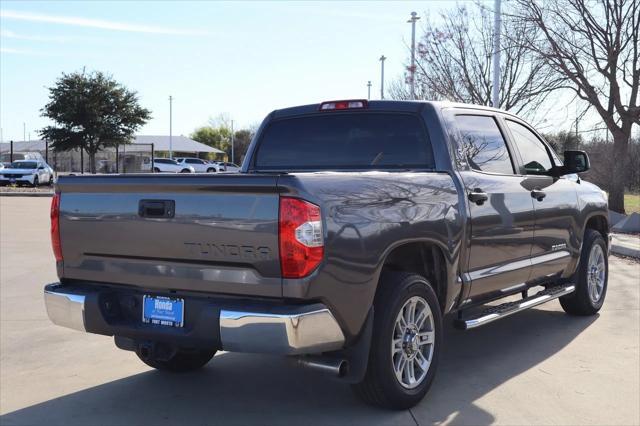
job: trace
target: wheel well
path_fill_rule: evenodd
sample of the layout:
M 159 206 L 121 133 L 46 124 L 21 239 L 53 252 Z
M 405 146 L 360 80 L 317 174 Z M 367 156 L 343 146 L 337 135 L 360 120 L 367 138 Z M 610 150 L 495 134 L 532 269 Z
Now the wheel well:
M 383 267 L 385 269 L 419 274 L 428 279 L 434 287 L 436 293 L 442 309 L 444 310 L 446 297 L 446 284 L 447 270 L 444 256 L 441 249 L 434 244 L 423 242 L 415 242 L 401 245 L 393 249 L 386 258 Z
M 599 232 L 606 241 L 609 231 L 609 227 L 607 219 L 603 215 L 598 215 L 590 218 L 587 222 L 585 229 L 593 229 Z

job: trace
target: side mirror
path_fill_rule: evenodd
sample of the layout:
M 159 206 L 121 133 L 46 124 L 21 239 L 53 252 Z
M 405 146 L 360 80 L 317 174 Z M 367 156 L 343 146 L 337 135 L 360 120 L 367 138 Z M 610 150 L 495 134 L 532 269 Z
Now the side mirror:
M 590 169 L 590 162 L 587 154 L 585 151 L 573 150 L 564 151 L 564 165 L 562 168 L 562 174 L 568 174 L 581 173 L 586 171 Z
M 44 166 L 40 166 L 39 165 L 38 170 L 43 170 L 46 168 Z

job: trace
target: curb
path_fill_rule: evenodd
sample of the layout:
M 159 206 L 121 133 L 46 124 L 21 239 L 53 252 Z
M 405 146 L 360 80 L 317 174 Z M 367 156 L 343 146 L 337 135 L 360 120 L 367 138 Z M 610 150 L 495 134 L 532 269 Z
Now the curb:
M 640 249 L 636 249 L 613 243 L 611 246 L 611 252 L 618 255 L 636 258 L 640 258 Z
M 0 197 L 51 197 L 55 194 L 52 192 L 0 192 Z

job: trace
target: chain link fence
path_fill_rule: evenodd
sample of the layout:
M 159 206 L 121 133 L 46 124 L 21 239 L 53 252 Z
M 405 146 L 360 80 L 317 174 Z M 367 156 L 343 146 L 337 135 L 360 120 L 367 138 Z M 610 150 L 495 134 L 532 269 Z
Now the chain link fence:
M 18 160 L 31 159 L 43 159 L 58 173 L 66 174 L 77 173 L 90 173 L 91 169 L 88 154 L 80 150 L 58 151 L 51 149 L 45 141 L 31 141 L 27 142 L 0 143 L 0 162 L 7 163 Z M 152 166 L 155 153 L 153 144 L 135 143 L 102 150 L 96 154 L 96 173 L 148 173 L 154 171 Z

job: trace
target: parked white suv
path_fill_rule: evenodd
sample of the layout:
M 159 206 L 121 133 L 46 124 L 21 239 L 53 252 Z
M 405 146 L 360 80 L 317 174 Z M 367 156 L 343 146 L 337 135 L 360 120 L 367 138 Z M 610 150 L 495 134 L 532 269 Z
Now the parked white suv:
M 153 171 L 157 173 L 158 172 L 183 173 L 195 173 L 194 168 L 189 165 L 179 163 L 175 160 L 166 158 L 155 158 L 153 164 Z
M 204 160 L 198 158 L 184 157 L 175 158 L 179 164 L 193 167 L 196 173 L 214 173 L 220 171 L 219 167 Z
M 5 168 L 0 171 L 0 185 L 13 184 L 22 185 L 27 184 L 35 187 L 42 184 L 52 185 L 54 181 L 54 171 L 46 162 L 35 160 L 20 160 L 14 161 Z

